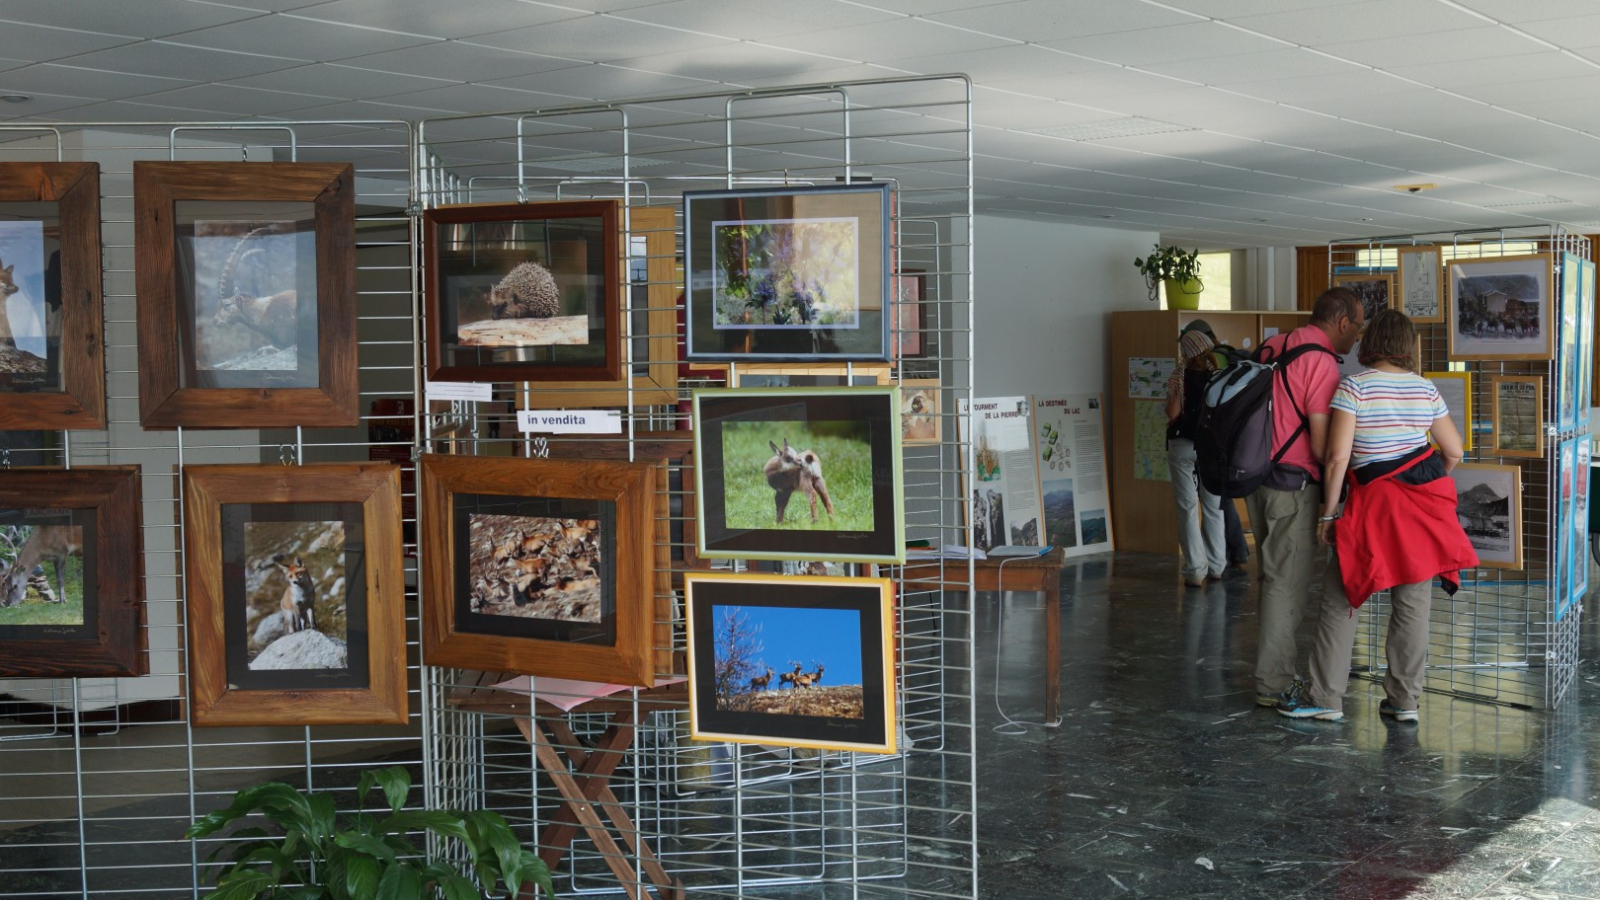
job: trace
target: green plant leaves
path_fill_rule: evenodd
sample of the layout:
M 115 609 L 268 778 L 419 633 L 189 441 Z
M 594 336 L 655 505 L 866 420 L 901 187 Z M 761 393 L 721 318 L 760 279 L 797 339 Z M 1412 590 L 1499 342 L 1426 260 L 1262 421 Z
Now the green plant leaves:
M 273 879 L 265 873 L 255 870 L 236 870 L 219 880 L 217 891 L 208 896 L 214 900 L 254 900 L 260 893 L 273 885 Z
M 376 783 L 384 793 L 391 813 L 397 813 L 402 808 L 409 793 L 411 782 L 410 776 L 406 769 L 398 765 L 384 769 L 368 770 L 362 773 L 358 786 L 358 794 L 364 798 L 368 790 Z
M 346 861 L 345 883 L 349 895 L 356 900 L 365 900 L 374 896 L 377 891 L 381 875 L 381 868 L 378 862 L 369 858 L 358 856 L 350 856 Z
M 421 897 L 423 884 L 419 872 L 409 864 L 399 863 L 390 866 L 385 869 L 378 884 L 374 900 L 416 900 Z
M 336 834 L 333 840 L 338 846 L 361 852 L 389 864 L 394 864 L 396 856 L 395 851 L 383 840 L 375 836 L 347 831 Z

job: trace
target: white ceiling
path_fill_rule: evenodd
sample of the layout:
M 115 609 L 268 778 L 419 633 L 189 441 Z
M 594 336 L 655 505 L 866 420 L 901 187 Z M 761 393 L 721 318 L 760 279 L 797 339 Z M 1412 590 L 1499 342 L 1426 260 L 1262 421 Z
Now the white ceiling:
M 961 71 L 973 77 L 978 210 L 1003 215 L 1158 231 L 1169 239 L 1212 247 L 1303 244 L 1338 238 L 1558 221 L 1600 233 L 1600 0 L 690 0 L 0 0 L 0 93 L 31 98 L 0 105 L 2 120 L 93 122 L 230 119 L 409 119 L 678 93 Z M 1412 196 L 1393 185 L 1436 182 L 1439 189 Z

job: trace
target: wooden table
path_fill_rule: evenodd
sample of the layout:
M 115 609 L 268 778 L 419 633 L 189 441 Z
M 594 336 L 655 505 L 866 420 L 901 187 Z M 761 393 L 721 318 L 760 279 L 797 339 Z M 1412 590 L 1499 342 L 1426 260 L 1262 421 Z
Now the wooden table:
M 1045 617 L 1045 676 L 1044 721 L 1054 723 L 1060 714 L 1060 579 L 1065 557 L 1063 548 L 1055 548 L 1041 557 L 1010 557 L 974 561 L 972 590 L 980 591 L 1034 591 L 1044 593 Z M 946 590 L 966 590 L 965 560 L 915 560 L 903 567 L 904 580 L 908 587 L 941 587 Z

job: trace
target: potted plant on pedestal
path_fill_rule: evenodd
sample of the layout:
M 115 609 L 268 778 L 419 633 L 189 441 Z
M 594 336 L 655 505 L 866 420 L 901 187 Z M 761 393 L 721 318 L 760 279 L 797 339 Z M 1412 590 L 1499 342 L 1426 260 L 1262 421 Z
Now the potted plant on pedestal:
M 1158 285 L 1165 282 L 1168 309 L 1200 309 L 1199 300 L 1204 287 L 1199 275 L 1198 250 L 1185 251 L 1176 246 L 1162 247 L 1156 244 L 1150 257 L 1135 259 L 1135 264 L 1146 280 L 1150 301 L 1155 302 L 1158 297 Z
M 209 836 L 248 816 L 260 814 L 282 832 L 277 836 L 260 827 L 237 828 L 208 858 L 208 862 L 229 850 L 230 867 L 221 874 L 210 900 L 482 900 L 486 897 L 515 897 L 526 884 L 535 883 L 552 899 L 555 893 L 547 866 L 520 843 L 502 816 L 490 810 L 465 811 L 402 810 L 412 782 L 404 767 L 363 771 L 356 791 L 363 808 L 355 814 L 339 817 L 333 794 L 305 792 L 275 781 L 237 792 L 230 807 L 205 815 L 184 833 L 190 839 Z M 458 842 L 467 857 L 464 867 L 425 855 L 406 836 L 421 831 Z M 364 810 L 364 799 L 373 787 L 381 788 L 389 810 L 381 818 Z

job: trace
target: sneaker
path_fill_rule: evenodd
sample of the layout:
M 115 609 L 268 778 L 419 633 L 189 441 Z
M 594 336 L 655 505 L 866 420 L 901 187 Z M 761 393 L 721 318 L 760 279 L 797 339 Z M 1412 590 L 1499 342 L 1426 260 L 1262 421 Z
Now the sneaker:
M 1379 713 L 1383 716 L 1393 717 L 1397 722 L 1414 723 L 1418 722 L 1418 711 L 1414 709 L 1399 709 L 1386 700 L 1380 704 Z
M 1310 719 L 1322 721 L 1340 721 L 1344 717 L 1342 711 L 1321 707 L 1308 703 L 1290 708 L 1279 708 L 1279 714 L 1286 717 L 1298 719 Z
M 1185 586 L 1196 588 L 1205 586 L 1206 581 L 1205 576 L 1198 576 L 1200 577 L 1190 578 L 1186 577 L 1184 580 Z
M 1308 696 L 1308 688 L 1305 682 L 1296 677 L 1284 691 L 1276 694 L 1260 693 L 1256 694 L 1256 702 L 1258 706 L 1280 709 L 1292 709 L 1307 702 Z

